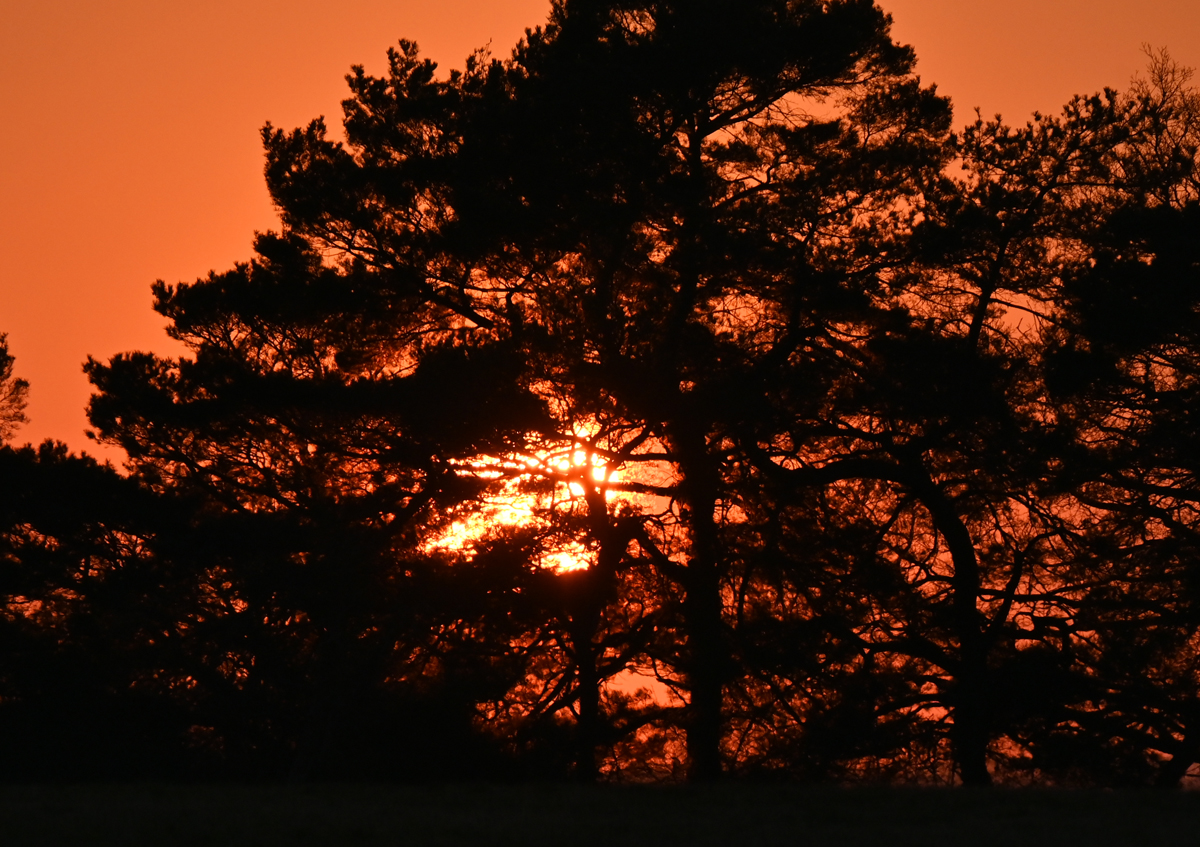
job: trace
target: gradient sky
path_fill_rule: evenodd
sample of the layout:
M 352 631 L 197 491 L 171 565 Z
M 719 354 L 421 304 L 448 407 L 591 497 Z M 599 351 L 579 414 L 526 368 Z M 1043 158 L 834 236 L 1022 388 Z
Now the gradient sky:
M 176 350 L 149 304 L 152 280 L 187 281 L 249 257 L 253 231 L 274 227 L 276 219 L 263 184 L 258 130 L 266 120 L 287 129 L 324 114 L 336 125 L 349 65 L 362 64 L 374 74 L 385 70 L 385 50 L 402 36 L 414 40 L 445 69 L 459 66 L 469 51 L 490 41 L 495 54 L 504 57 L 525 29 L 544 20 L 548 0 L 207 0 L 190 6 L 158 0 L 45 0 L 7 4 L 0 28 L 0 111 L 8 128 L 0 137 L 0 327 L 7 332 L 19 374 L 31 380 L 30 422 L 16 440 L 60 439 L 75 449 L 96 450 L 84 437 L 89 389 L 80 367 L 88 354 L 101 359 L 136 348 L 168 354 Z M 1200 1 L 1188 0 L 881 0 L 895 20 L 894 36 L 916 47 L 922 77 L 953 98 L 959 124 L 972 119 L 974 107 L 1022 124 L 1034 109 L 1055 114 L 1071 95 L 1124 86 L 1143 65 L 1142 44 L 1168 48 L 1181 64 L 1200 67 Z

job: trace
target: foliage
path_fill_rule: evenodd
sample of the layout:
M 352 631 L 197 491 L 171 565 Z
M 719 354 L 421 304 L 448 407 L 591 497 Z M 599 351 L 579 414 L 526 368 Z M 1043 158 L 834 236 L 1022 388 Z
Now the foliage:
M 952 134 L 948 102 L 913 74 L 914 53 L 890 40 L 888 16 L 864 0 L 561 0 L 504 62 L 481 52 L 446 77 L 403 40 L 381 79 L 353 69 L 341 143 L 318 121 L 291 132 L 265 127 L 266 177 L 284 229 L 257 237 L 254 260 L 189 284 L 154 286 L 155 305 L 189 353 L 176 360 L 136 352 L 88 364 L 96 436 L 129 455 L 127 478 L 61 452 L 20 453 L 27 492 L 73 467 L 86 478 L 60 528 L 40 506 L 9 520 L 13 582 L 6 595 L 15 645 L 64 663 L 92 648 L 120 652 L 96 676 L 112 703 L 146 695 L 180 772 L 281 777 L 571 776 L 586 781 L 708 781 L 723 776 L 849 782 L 1177 784 L 1200 758 L 1196 458 L 1200 102 L 1185 72 L 1160 53 L 1130 90 L 1083 97 L 1020 128 L 982 119 Z M 64 701 L 13 672 L 5 704 Z M 71 569 L 99 555 L 113 575 L 83 589 Z M 126 616 L 133 599 L 156 606 L 142 624 Z
M 0 333 L 0 441 L 7 441 L 11 439 L 20 425 L 27 421 L 24 412 L 29 386 L 27 381 L 14 376 L 14 359 L 8 350 L 6 334 Z

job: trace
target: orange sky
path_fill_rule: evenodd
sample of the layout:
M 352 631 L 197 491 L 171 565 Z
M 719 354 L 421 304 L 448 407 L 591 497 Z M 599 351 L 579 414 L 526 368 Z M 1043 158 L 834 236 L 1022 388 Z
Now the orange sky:
M 30 418 L 18 441 L 55 438 L 86 449 L 84 408 L 90 391 L 79 367 L 88 354 L 101 358 L 129 349 L 174 350 L 149 302 L 152 280 L 187 281 L 248 257 L 253 230 L 271 228 L 276 221 L 262 182 L 258 130 L 266 120 L 289 129 L 323 113 L 336 123 L 347 70 L 355 62 L 382 73 L 386 48 L 402 36 L 415 40 L 445 68 L 457 66 L 470 50 L 489 41 L 504 56 L 526 27 L 543 21 L 548 0 L 213 0 L 192 4 L 144 0 L 44 0 L 6 3 L 0 34 L 0 111 L 7 127 L 0 140 L 0 331 L 7 331 L 19 373 L 32 382 Z M 1054 113 L 1071 94 L 1123 86 L 1144 63 L 1140 45 L 1166 46 L 1181 63 L 1200 67 L 1200 0 L 881 0 L 895 18 L 895 37 L 916 46 L 922 77 L 953 97 L 961 124 L 976 106 L 1021 122 L 1035 109 Z

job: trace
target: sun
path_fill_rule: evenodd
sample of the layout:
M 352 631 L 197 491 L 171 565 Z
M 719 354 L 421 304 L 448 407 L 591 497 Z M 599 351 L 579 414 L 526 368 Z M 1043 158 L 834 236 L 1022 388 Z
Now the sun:
M 423 546 L 426 551 L 453 551 L 472 558 L 477 544 L 498 528 L 506 527 L 549 526 L 556 516 L 584 513 L 594 506 L 594 495 L 598 491 L 606 505 L 619 495 L 615 487 L 620 482 L 621 472 L 603 454 L 589 447 L 591 433 L 578 431 L 559 448 L 547 448 L 532 454 L 502 457 L 482 456 L 456 463 L 456 472 L 463 476 L 494 482 L 494 491 L 472 505 L 470 511 L 451 523 Z M 564 541 L 540 555 L 538 565 L 557 573 L 583 570 L 591 565 L 592 553 L 583 541 Z M 593 502 L 589 502 L 589 488 L 593 495 Z

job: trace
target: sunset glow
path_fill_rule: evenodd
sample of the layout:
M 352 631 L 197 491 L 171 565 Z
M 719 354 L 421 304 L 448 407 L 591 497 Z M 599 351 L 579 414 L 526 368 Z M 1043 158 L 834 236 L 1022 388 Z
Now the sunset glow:
M 127 0 L 112 5 L 15 6 L 0 34 L 3 106 L 21 121 L 0 143 L 8 267 L 0 286 L 1 631 L 7 645 L 0 686 L 6 781 L 227 780 L 450 785 L 472 780 L 701 785 L 1188 786 L 1200 764 L 1200 77 L 1200 6 L 1167 0 L 1047 4 L 1024 0 L 470 0 L 170 6 Z
M 10 4 L 0 35 L 0 101 L 6 114 L 21 115 L 21 127 L 0 139 L 0 180 L 5 192 L 0 239 L 7 262 L 0 283 L 0 307 L 21 375 L 32 382 L 30 422 L 19 435 L 20 440 L 62 439 L 75 448 L 101 449 L 83 437 L 88 386 L 79 369 L 83 359 L 131 349 L 178 352 L 149 306 L 148 287 L 152 280 L 187 281 L 248 255 L 251 232 L 278 228 L 278 219 L 261 182 L 262 153 L 258 131 L 267 119 L 281 127 L 299 126 L 320 114 L 336 129 L 348 70 L 355 62 L 378 74 L 386 49 L 402 37 L 414 39 L 445 73 L 483 44 L 501 58 L 526 28 L 543 23 L 549 4 L 540 0 L 449 0 L 435 4 L 398 0 L 351 0 L 336 9 L 308 0 L 290 3 L 285 26 L 270 4 L 217 2 L 192 7 L 129 0 L 101 5 L 72 0 L 53 4 Z M 1172 0 L 1127 3 L 1059 4 L 989 0 L 964 5 L 950 0 L 894 0 L 882 4 L 893 15 L 895 37 L 917 47 L 920 74 L 954 99 L 959 124 L 971 120 L 974 106 L 1021 124 L 1034 109 L 1053 114 L 1071 94 L 1123 86 L 1144 63 L 1140 45 L 1167 46 L 1184 65 L 1200 66 L 1200 5 Z M 86 123 L 88 144 L 64 129 L 65 115 Z
M 525 457 L 480 457 L 474 462 L 459 464 L 458 471 L 461 476 L 496 482 L 496 490 L 486 495 L 481 505 L 471 510 L 465 518 L 455 520 L 425 545 L 428 551 L 453 551 L 472 558 L 475 544 L 498 529 L 507 527 L 550 528 L 550 518 L 556 513 L 586 510 L 586 488 L 601 491 L 607 503 L 619 495 L 613 486 L 621 480 L 620 468 L 610 467 L 605 457 L 586 448 L 587 433 L 578 432 L 574 440 L 560 448 Z M 540 566 L 561 573 L 589 568 L 592 553 L 581 542 L 559 540 L 541 557 Z

